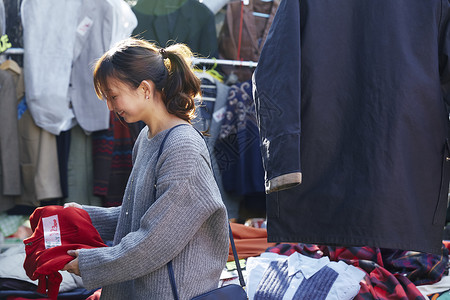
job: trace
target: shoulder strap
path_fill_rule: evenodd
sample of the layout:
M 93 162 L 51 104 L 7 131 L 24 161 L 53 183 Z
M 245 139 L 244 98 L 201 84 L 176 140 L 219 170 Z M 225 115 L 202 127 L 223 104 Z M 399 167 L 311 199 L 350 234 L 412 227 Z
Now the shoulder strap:
M 159 150 L 157 155 L 156 162 L 155 166 L 156 166 L 160 156 L 162 153 L 164 146 L 166 140 L 172 131 L 177 127 L 186 125 L 188 124 L 179 124 L 169 129 L 169 130 L 164 137 L 159 148 Z M 153 199 L 156 199 L 156 173 L 155 175 L 154 185 L 153 194 Z
M 240 284 L 243 287 L 245 287 L 245 283 L 238 257 L 237 251 L 235 245 L 231 227 L 230 223 L 229 226 L 229 236 L 232 249 L 233 255 L 237 270 L 239 278 Z
M 161 154 L 166 140 L 172 131 L 176 128 L 180 126 L 186 126 L 189 124 L 179 124 L 175 126 L 169 129 L 169 130 L 164 137 L 162 141 L 158 152 L 157 159 L 158 160 Z
M 169 273 L 169 277 L 171 284 L 172 292 L 175 300 L 179 299 L 176 287 L 173 269 L 172 265 L 172 261 L 170 261 L 167 265 Z M 156 163 L 156 165 L 158 161 L 161 154 L 162 153 L 165 142 L 169 135 L 175 128 L 184 125 L 188 125 L 186 124 L 180 124 L 173 127 L 167 132 L 162 141 L 157 155 Z M 155 177 L 153 199 L 156 199 L 156 175 Z

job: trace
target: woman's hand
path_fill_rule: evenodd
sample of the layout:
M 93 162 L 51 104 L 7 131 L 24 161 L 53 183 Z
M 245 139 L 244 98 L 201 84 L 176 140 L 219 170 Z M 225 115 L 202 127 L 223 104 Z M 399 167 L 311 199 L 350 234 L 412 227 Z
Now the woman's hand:
M 81 209 L 82 209 L 82 206 L 80 204 L 73 202 L 68 202 L 70 203 L 65 203 L 64 206 L 64 208 L 71 207 L 75 207 Z
M 68 250 L 67 253 L 68 254 L 76 258 L 66 264 L 62 270 L 65 271 L 67 271 L 76 275 L 81 276 L 79 268 L 78 260 L 79 250 Z

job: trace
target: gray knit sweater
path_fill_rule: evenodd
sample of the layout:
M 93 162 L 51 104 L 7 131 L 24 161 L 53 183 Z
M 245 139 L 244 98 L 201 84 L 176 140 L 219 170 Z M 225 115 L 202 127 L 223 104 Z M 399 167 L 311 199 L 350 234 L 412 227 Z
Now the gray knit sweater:
M 229 248 L 227 214 L 211 170 L 208 150 L 201 136 L 190 125 L 176 127 L 166 139 L 161 157 L 156 161 L 157 154 L 162 141 L 168 130 L 162 131 L 149 140 L 147 126 L 142 130 L 135 144 L 133 152 L 133 168 L 126 189 L 121 207 L 109 208 L 83 206 L 90 216 L 94 225 L 104 240 L 114 240 L 114 246 L 106 248 L 82 249 L 79 254 L 79 266 L 84 286 L 89 289 L 103 287 L 101 299 L 173 299 L 166 263 L 172 260 L 179 295 L 181 299 L 188 299 L 217 287 L 221 272 L 225 265 Z M 157 176 L 156 199 L 153 198 L 155 176 Z

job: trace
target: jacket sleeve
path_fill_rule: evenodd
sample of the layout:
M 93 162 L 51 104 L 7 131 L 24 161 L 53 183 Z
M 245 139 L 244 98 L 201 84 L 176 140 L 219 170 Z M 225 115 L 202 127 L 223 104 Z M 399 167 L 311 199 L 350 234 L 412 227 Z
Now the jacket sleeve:
M 439 47 L 440 51 L 440 55 L 439 57 L 441 82 L 444 100 L 447 106 L 448 111 L 450 111 L 450 0 L 442 0 L 442 11 L 440 31 L 440 43 Z
M 253 90 L 261 141 L 261 148 L 265 173 L 265 184 L 267 193 L 292 187 L 301 183 L 300 139 L 301 129 L 301 83 L 300 10 L 299 1 L 282 1 L 277 11 L 259 60 L 258 65 L 253 75 Z

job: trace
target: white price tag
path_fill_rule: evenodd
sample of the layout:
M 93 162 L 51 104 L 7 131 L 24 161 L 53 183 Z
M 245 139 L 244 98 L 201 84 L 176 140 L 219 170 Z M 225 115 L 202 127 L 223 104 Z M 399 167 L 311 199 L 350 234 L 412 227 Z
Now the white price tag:
M 85 17 L 80 23 L 77 28 L 77 32 L 81 35 L 83 36 L 89 31 L 92 26 L 93 22 L 93 20 L 88 17 Z
M 58 215 L 54 215 L 48 217 L 42 218 L 44 233 L 45 247 L 46 249 L 62 245 L 61 240 L 61 235 L 59 222 L 58 217 Z
M 226 111 L 226 107 L 225 106 L 221 108 L 216 111 L 213 115 L 213 117 L 216 122 L 220 122 L 224 119 Z

